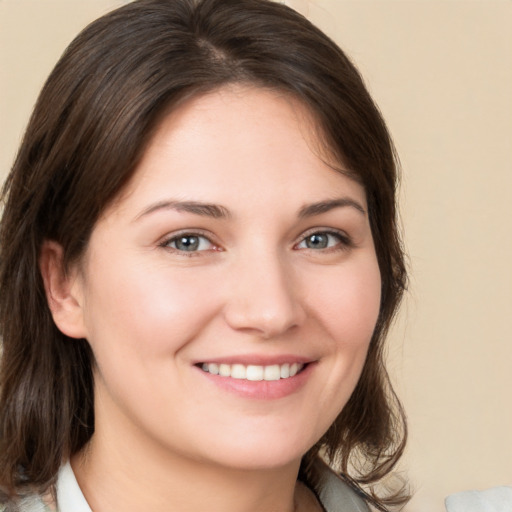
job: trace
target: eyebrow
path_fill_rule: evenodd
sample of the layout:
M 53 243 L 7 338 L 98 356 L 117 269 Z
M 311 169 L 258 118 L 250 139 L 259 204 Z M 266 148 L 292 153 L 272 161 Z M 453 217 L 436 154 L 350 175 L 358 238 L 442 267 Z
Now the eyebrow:
M 231 218 L 231 214 L 227 208 L 221 205 L 196 201 L 163 200 L 153 204 L 144 210 L 133 219 L 136 221 L 157 211 L 164 210 L 173 210 L 218 219 L 224 219 Z M 303 206 L 299 211 L 298 218 L 306 218 L 322 214 L 337 208 L 350 207 L 366 216 L 366 212 L 359 202 L 347 197 L 321 201 Z
M 360 203 L 348 197 L 341 198 L 323 201 L 318 202 L 303 206 L 299 211 L 299 217 L 302 218 L 310 217 L 322 214 L 336 208 L 349 207 L 353 208 L 363 215 L 366 215 L 366 211 Z
M 196 201 L 188 201 L 164 200 L 151 205 L 134 218 L 136 221 L 143 217 L 160 210 L 174 210 L 180 212 L 185 212 L 217 219 L 222 218 L 229 218 L 231 215 L 227 208 L 220 205 L 207 203 Z

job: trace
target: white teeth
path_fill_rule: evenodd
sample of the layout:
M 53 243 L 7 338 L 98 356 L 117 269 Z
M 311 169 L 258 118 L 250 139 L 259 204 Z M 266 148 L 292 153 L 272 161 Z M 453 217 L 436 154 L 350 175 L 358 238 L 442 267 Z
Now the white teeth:
M 225 377 L 229 377 L 231 374 L 231 369 L 230 365 L 226 364 L 220 364 L 219 366 L 219 370 L 218 374 L 221 376 Z
M 244 365 L 240 364 L 235 364 L 231 366 L 231 377 L 237 379 L 246 379 L 246 368 Z
M 203 371 L 224 377 L 230 377 L 236 379 L 242 379 L 252 381 L 275 381 L 292 377 L 296 375 L 305 365 L 301 363 L 287 363 L 280 365 L 270 365 L 266 366 L 235 364 L 231 365 L 223 363 L 219 364 L 215 363 L 203 363 L 201 367 Z
M 260 381 L 264 379 L 264 370 L 263 366 L 248 365 L 247 367 L 246 374 L 246 379 L 252 381 Z
M 279 380 L 280 378 L 280 366 L 278 365 L 274 365 L 270 366 L 265 366 L 264 369 L 264 380 L 270 381 L 275 380 Z

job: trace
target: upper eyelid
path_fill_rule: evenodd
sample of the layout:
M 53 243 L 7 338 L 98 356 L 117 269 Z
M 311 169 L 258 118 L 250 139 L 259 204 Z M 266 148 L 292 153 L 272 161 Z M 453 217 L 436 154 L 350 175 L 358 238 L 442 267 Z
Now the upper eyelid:
M 211 232 L 198 228 L 189 228 L 187 229 L 183 229 L 163 236 L 157 245 L 164 246 L 182 236 L 187 236 L 185 235 L 203 237 L 209 241 L 213 245 L 217 247 L 222 245 L 214 239 L 216 238 Z M 340 237 L 340 238 L 344 243 L 349 244 L 353 243 L 352 238 L 345 230 L 343 230 L 331 227 L 324 227 L 316 226 L 318 227 L 313 227 L 301 233 L 292 244 L 294 247 L 305 240 L 307 237 L 317 233 L 324 234 L 329 234 Z
M 180 237 L 193 236 L 205 238 L 211 245 L 215 247 L 219 247 L 219 245 L 214 239 L 212 234 L 199 229 L 184 229 L 165 236 L 161 238 L 157 245 L 164 248 L 174 241 L 180 238 Z M 177 248 L 173 250 L 179 251 Z
M 324 234 L 329 234 L 336 235 L 343 239 L 348 241 L 351 240 L 351 236 L 344 230 L 334 228 L 324 227 L 315 227 L 307 230 L 300 235 L 295 243 L 299 243 L 309 236 L 317 233 Z
M 351 249 L 355 247 L 356 245 L 353 240 L 345 231 L 331 228 L 314 228 L 302 234 L 298 240 L 292 245 L 295 250 L 313 251 L 317 253 L 321 253 Z M 298 247 L 305 242 L 308 237 L 315 234 L 325 234 L 337 237 L 338 239 L 338 243 L 331 247 L 316 249 Z
M 213 234 L 207 231 L 201 229 L 191 228 L 186 229 L 182 229 L 171 233 L 169 233 L 163 236 L 160 241 L 163 243 L 164 242 L 173 240 L 181 236 L 187 236 L 185 235 L 194 236 L 199 236 L 203 237 L 207 239 L 212 243 L 214 243 L 213 238 L 214 238 Z

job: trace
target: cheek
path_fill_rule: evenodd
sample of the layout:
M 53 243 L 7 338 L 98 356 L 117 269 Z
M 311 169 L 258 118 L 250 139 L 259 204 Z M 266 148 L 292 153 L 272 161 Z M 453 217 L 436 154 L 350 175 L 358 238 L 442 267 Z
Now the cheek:
M 362 350 L 366 351 L 375 327 L 379 312 L 381 295 L 381 282 L 379 269 L 376 260 L 370 257 L 368 260 L 358 261 L 351 265 L 339 269 L 332 275 L 330 280 L 317 288 L 310 302 L 316 310 L 319 318 L 332 339 L 341 349 L 358 351 Z
M 337 268 L 328 270 L 331 274 L 328 278 L 319 279 L 316 286 L 311 288 L 309 298 L 310 316 L 316 319 L 317 327 L 323 335 L 323 349 L 326 356 L 320 361 L 322 380 L 321 386 L 310 399 L 322 414 L 316 417 L 317 425 L 316 432 L 325 432 L 334 421 L 349 399 L 359 380 L 379 313 L 381 290 L 380 274 L 376 260 L 371 255 L 367 258 L 353 261 Z
M 199 272 L 191 272 L 187 269 L 171 269 L 158 265 L 142 267 L 129 261 L 124 264 L 120 264 L 114 269 L 96 274 L 89 287 L 88 296 L 87 324 L 93 350 L 101 352 L 106 348 L 150 356 L 158 356 L 177 351 L 198 333 L 215 313 L 214 301 L 210 299 L 213 291 L 208 289 L 208 280 L 203 280 Z M 102 266 L 95 267 L 102 270 Z

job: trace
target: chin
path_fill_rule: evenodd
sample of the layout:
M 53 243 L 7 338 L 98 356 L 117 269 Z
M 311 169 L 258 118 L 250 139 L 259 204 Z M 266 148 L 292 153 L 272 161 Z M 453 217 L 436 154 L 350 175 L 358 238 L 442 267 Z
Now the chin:
M 315 443 L 316 439 L 311 440 L 299 439 L 288 436 L 275 435 L 267 437 L 249 434 L 237 442 L 222 446 L 220 445 L 210 446 L 209 456 L 212 460 L 216 460 L 218 464 L 240 470 L 259 470 L 283 467 L 295 464 L 299 465 L 303 456 Z
M 296 464 L 298 469 L 303 453 L 291 452 L 287 453 L 283 452 L 279 453 L 274 452 L 270 447 L 263 452 L 249 451 L 237 454 L 231 457 L 224 457 L 217 460 L 220 465 L 237 470 L 246 471 L 254 471 L 278 469 Z

